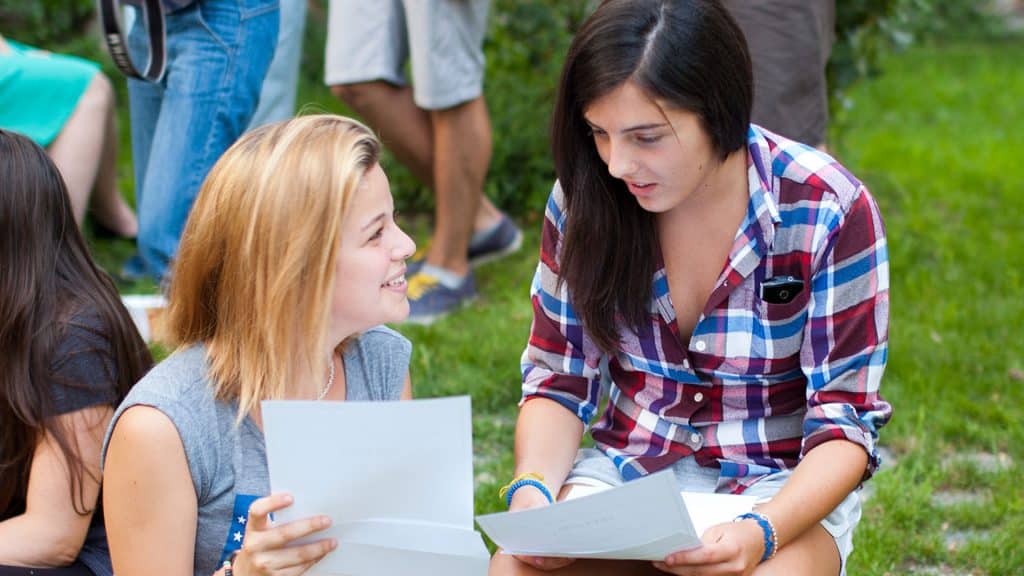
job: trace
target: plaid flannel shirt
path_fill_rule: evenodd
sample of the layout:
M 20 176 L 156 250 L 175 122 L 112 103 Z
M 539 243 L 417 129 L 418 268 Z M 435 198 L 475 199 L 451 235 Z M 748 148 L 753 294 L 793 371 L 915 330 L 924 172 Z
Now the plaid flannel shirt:
M 620 345 L 608 359 L 609 399 L 606 410 L 590 431 L 597 447 L 610 457 L 627 480 L 658 471 L 691 454 L 703 466 L 720 468 L 719 491 L 740 492 L 766 474 L 795 467 L 804 453 L 827 440 L 845 439 L 863 446 L 870 457 L 865 479 L 878 468 L 877 431 L 890 419 L 892 408 L 878 393 L 887 357 L 889 288 L 886 240 L 877 204 L 863 185 L 831 157 L 751 125 L 748 138 L 749 205 L 726 264 L 688 342 L 681 342 L 663 265 L 655 272 L 648 319 L 639 332 L 620 325 Z M 602 399 L 601 355 L 578 320 L 566 283 L 558 285 L 559 257 L 565 222 L 562 192 L 557 182 L 547 204 L 539 264 L 530 290 L 534 313 L 529 341 L 522 358 L 522 403 L 539 396 L 555 400 L 589 425 Z M 759 288 L 766 279 L 789 275 L 802 280 L 805 288 L 788 304 L 762 301 Z

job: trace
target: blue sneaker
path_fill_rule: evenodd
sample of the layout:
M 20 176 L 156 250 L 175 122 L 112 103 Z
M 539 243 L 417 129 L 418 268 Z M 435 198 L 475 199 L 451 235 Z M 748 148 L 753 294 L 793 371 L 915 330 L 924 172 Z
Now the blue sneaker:
M 518 251 L 522 247 L 523 236 L 522 232 L 509 217 L 503 214 L 498 224 L 489 230 L 474 235 L 468 247 L 468 257 L 470 266 L 475 267 L 500 258 Z
M 424 271 L 420 271 L 408 276 L 408 295 L 410 306 L 410 314 L 406 321 L 410 323 L 427 325 L 470 302 L 476 297 L 475 281 L 472 273 L 469 273 L 458 287 L 450 288 L 442 284 L 438 278 Z
M 503 214 L 498 224 L 488 230 L 476 233 L 472 236 L 467 253 L 470 267 L 476 267 L 495 260 L 518 251 L 522 247 L 523 236 L 522 232 L 508 216 Z M 429 243 L 416 251 L 407 264 L 407 275 L 413 275 L 419 271 L 426 259 L 429 248 Z

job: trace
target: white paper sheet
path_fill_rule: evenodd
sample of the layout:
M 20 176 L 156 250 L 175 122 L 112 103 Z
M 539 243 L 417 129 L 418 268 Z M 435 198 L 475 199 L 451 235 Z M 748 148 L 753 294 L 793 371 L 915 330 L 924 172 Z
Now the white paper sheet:
M 340 546 L 311 570 L 312 574 L 382 575 L 424 573 L 481 576 L 487 573 L 488 553 L 479 534 L 473 530 L 472 434 L 469 396 L 396 402 L 329 402 L 269 401 L 261 403 L 271 488 L 273 492 L 290 492 L 295 504 L 275 514 L 278 524 L 323 513 L 332 518 L 333 526 L 316 537 L 337 537 Z
M 680 491 L 680 493 L 696 533 L 701 536 L 709 527 L 717 524 L 730 521 L 743 513 L 750 512 L 758 501 L 758 497 L 739 495 Z M 578 498 L 613 488 L 609 485 L 599 486 L 592 486 L 574 485 L 569 495 L 570 498 Z
M 674 475 L 668 470 L 612 488 L 589 487 L 577 493 L 584 495 L 546 507 L 516 512 L 480 516 L 476 519 L 483 531 L 507 553 L 524 555 L 614 559 L 661 560 L 674 551 L 696 548 L 701 545 L 700 536 L 708 526 L 733 519 L 737 515 L 752 508 L 755 501 L 753 497 L 710 494 L 679 493 Z

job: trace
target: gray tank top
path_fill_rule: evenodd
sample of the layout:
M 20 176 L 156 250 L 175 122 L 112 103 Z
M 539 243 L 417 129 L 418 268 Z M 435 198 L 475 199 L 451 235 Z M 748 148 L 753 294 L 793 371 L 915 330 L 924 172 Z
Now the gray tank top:
M 176 427 L 183 444 L 198 502 L 198 522 L 195 542 L 194 575 L 210 576 L 225 558 L 240 547 L 244 534 L 249 505 L 256 499 L 269 494 L 269 482 L 263 434 L 249 417 L 235 427 L 237 404 L 215 401 L 207 378 L 206 351 L 201 345 L 175 352 L 157 366 L 134 387 L 114 415 L 110 430 L 124 410 L 136 405 L 152 406 L 166 414 Z M 411 349 L 411 343 L 398 333 L 385 327 L 378 327 L 365 332 L 345 350 L 346 401 L 367 401 L 398 400 L 407 374 Z M 108 430 L 104 453 L 110 434 Z

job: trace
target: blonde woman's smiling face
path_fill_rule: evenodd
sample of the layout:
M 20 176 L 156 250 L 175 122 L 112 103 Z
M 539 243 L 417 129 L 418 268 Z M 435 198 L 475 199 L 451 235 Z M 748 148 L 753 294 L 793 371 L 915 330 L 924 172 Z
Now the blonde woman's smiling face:
M 591 130 L 595 148 L 613 177 L 622 180 L 642 208 L 655 213 L 665 213 L 677 208 L 700 190 L 719 163 L 710 138 L 697 115 L 688 111 L 670 107 L 653 99 L 629 80 L 584 109 L 584 117 Z
M 415 247 L 413 240 L 399 228 L 394 219 L 394 207 L 388 179 L 379 165 L 375 164 L 364 176 L 362 181 L 353 194 L 347 211 L 343 218 L 337 254 L 331 318 L 331 333 L 336 341 L 380 324 L 404 320 L 409 314 L 409 304 L 406 296 L 405 261 L 413 254 Z

